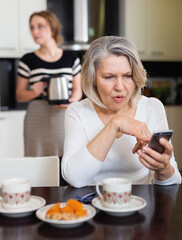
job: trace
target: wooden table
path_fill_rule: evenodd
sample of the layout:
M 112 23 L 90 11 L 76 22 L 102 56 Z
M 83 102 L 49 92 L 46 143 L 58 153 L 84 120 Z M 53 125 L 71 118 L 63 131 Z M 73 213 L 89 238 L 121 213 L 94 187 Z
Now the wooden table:
M 12 239 L 27 240 L 40 240 L 68 239 L 91 240 L 89 239 L 100 240 L 131 240 L 129 239 L 138 240 L 175 240 L 182 239 L 182 186 L 180 185 L 165 186 L 149 185 L 133 185 L 132 194 L 144 198 L 147 202 L 147 206 L 138 212 L 134 213 L 133 215 L 122 217 L 116 217 L 108 215 L 104 212 L 98 211 L 95 217 L 91 220 L 78 227 L 70 229 L 63 229 L 54 227 L 38 220 L 34 214 L 28 217 L 14 219 L 6 217 L 0 214 L 0 240 L 8 240 Z M 64 202 L 71 198 L 75 198 L 76 195 L 82 195 L 96 190 L 94 186 L 77 189 L 70 187 L 42 187 L 32 188 L 32 195 L 40 196 L 46 199 L 47 204 L 58 202 Z

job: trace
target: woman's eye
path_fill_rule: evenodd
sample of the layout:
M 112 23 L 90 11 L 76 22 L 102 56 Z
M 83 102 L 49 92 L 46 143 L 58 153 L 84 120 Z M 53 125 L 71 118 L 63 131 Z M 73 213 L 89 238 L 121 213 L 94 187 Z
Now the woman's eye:
M 130 74 L 126 74 L 125 76 L 124 74 L 124 79 L 130 79 L 128 80 L 132 79 L 133 76 Z
M 130 74 L 128 74 L 124 77 L 128 78 L 132 78 L 132 75 Z
M 42 25 L 37 26 L 40 28 L 38 29 L 41 29 L 45 27 Z
M 114 76 L 105 76 L 104 78 L 109 80 L 110 79 L 114 78 L 112 77 Z

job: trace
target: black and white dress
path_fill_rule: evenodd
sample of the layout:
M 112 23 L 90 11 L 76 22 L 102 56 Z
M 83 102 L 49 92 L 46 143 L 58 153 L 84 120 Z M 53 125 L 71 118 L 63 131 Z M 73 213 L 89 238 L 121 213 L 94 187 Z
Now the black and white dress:
M 25 152 L 25 156 L 49 156 L 54 155 L 61 156 L 63 155 L 64 133 L 64 121 L 65 109 L 61 109 L 54 105 L 49 105 L 47 101 L 40 98 L 36 98 L 30 102 L 28 106 L 24 124 L 24 134 Z M 63 51 L 63 54 L 59 60 L 55 62 L 47 62 L 41 59 L 34 53 L 30 53 L 26 54 L 20 59 L 18 67 L 18 75 L 28 79 L 30 89 L 35 82 L 40 81 L 43 77 L 47 77 L 52 75 L 63 74 L 68 80 L 69 93 L 71 97 L 72 91 L 72 83 L 73 77 L 77 75 L 81 71 L 81 67 L 80 60 L 74 52 L 70 51 Z

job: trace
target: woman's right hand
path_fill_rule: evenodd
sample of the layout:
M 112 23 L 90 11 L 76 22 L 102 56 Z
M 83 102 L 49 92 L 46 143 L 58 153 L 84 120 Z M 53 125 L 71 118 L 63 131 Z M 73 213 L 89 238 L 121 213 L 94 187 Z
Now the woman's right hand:
M 22 102 L 26 102 L 36 98 L 37 97 L 41 96 L 40 95 L 44 90 L 44 84 L 46 83 L 41 82 L 37 82 L 34 84 L 33 85 L 31 90 L 27 89 L 29 84 L 29 80 L 20 76 L 18 76 L 17 82 L 16 93 L 16 97 L 17 101 Z
M 116 129 L 119 135 L 120 133 L 124 134 L 127 134 L 133 136 L 134 136 L 138 139 L 142 141 L 149 141 L 151 138 L 151 134 L 146 124 L 146 123 L 140 121 L 127 117 L 121 115 L 112 119 L 111 121 L 114 121 Z
M 117 132 L 117 138 L 121 136 L 123 134 L 132 135 L 130 136 L 135 136 L 137 140 L 137 142 L 133 149 L 133 153 L 137 152 L 137 150 L 141 148 L 147 144 L 150 140 L 152 135 L 151 134 L 146 124 L 143 122 L 127 117 L 123 116 L 118 116 L 113 119 Z

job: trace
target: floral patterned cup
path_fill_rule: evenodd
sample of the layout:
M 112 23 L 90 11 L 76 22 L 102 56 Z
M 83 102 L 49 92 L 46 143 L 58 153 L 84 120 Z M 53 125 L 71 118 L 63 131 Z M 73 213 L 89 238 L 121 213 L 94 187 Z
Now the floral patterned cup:
M 123 208 L 128 206 L 130 202 L 131 198 L 131 193 L 132 185 L 130 180 L 129 179 L 121 178 L 107 178 L 109 179 L 104 179 L 103 182 L 101 182 L 97 183 L 96 188 L 96 190 L 101 200 L 104 207 L 111 208 Z M 103 194 L 100 192 L 99 187 L 101 184 L 103 189 Z
M 30 181 L 26 179 L 20 178 L 11 178 L 13 179 L 8 179 L 2 182 L 2 207 L 8 210 L 13 209 L 18 209 L 24 207 L 25 207 L 29 204 L 30 200 L 30 196 L 31 188 Z

